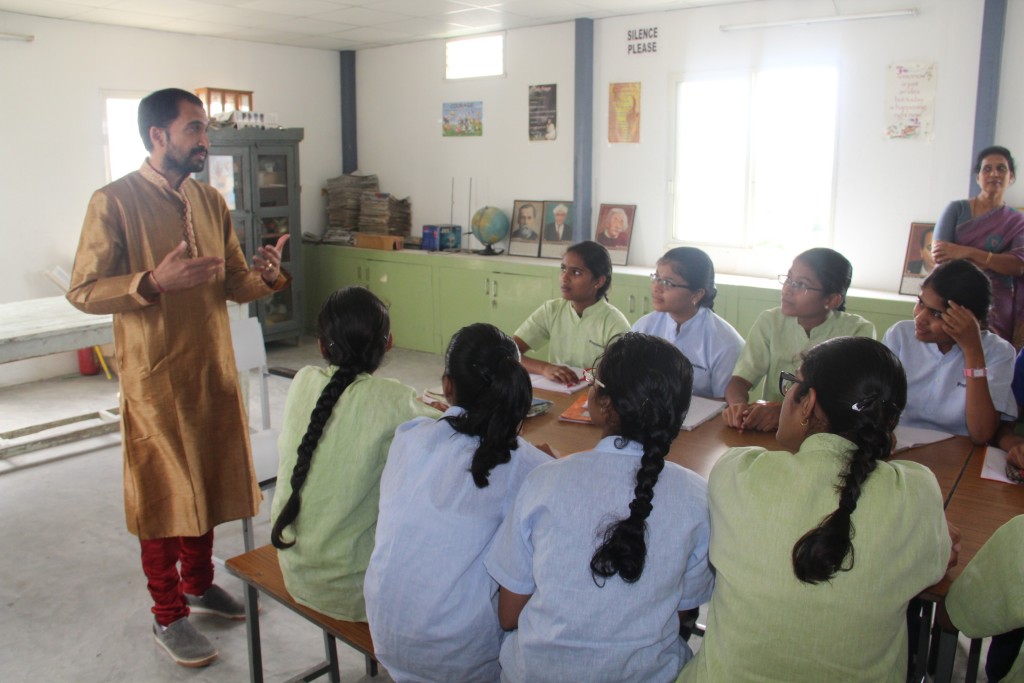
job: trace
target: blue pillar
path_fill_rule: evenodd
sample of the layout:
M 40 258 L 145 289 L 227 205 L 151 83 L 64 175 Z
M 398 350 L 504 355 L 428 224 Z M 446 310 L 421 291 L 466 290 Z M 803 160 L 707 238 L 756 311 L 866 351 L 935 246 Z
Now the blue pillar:
M 574 104 L 574 137 L 573 141 L 574 163 L 573 195 L 574 211 L 573 242 L 591 239 L 592 197 L 593 116 L 594 86 L 594 21 L 588 17 L 575 20 L 575 81 Z
M 342 172 L 348 174 L 358 169 L 356 114 L 356 81 L 355 66 L 356 52 L 352 50 L 340 51 L 341 130 L 342 154 Z
M 982 30 L 974 131 L 971 166 L 981 150 L 995 143 L 995 136 L 998 102 L 999 86 L 1005 29 L 1007 5 L 1007 0 L 985 0 Z M 969 181 L 968 196 L 973 195 L 975 175 L 972 170 Z

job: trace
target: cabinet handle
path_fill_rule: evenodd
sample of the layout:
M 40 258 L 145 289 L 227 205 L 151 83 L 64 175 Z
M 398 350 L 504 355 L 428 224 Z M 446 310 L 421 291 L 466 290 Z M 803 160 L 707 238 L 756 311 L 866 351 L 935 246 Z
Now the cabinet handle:
M 489 296 L 490 294 L 490 278 L 486 278 L 485 281 L 485 285 L 484 292 L 485 296 Z
M 650 307 L 650 301 L 648 296 L 643 296 L 643 314 L 647 314 L 650 310 L 649 305 Z
M 629 313 L 631 314 L 635 312 L 635 295 L 631 294 L 628 297 L 628 305 Z
M 498 295 L 498 282 L 496 279 L 493 283 L 492 296 L 496 299 Z

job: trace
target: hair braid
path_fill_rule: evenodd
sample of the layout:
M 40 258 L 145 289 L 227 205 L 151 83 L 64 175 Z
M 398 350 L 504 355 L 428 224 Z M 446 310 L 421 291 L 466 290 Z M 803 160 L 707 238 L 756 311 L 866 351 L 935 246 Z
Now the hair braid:
M 892 449 L 892 434 L 906 400 L 906 379 L 898 359 L 880 343 L 870 339 L 847 337 L 824 342 L 807 353 L 802 368 L 804 379 L 799 391 L 806 392 L 809 386 L 815 388 L 818 401 L 829 422 L 830 431 L 849 440 L 856 446 L 836 487 L 838 494 L 838 508 L 798 540 L 791 551 L 794 573 L 800 581 L 813 584 L 829 580 L 838 572 L 852 569 L 855 559 L 853 514 L 856 510 L 863 486 L 881 459 L 888 457 Z
M 610 525 L 603 531 L 601 543 L 591 558 L 590 568 L 596 584 L 617 574 L 627 583 L 637 582 L 644 570 L 647 553 L 647 520 L 653 510 L 654 490 L 665 463 L 665 458 L 688 410 L 692 385 L 692 366 L 676 348 L 663 340 L 639 333 L 628 333 L 611 342 L 599 363 L 598 374 L 605 386 L 600 392 L 609 396 L 620 422 L 620 433 L 614 445 L 622 449 L 630 439 L 642 444 L 643 448 L 628 516 Z
M 297 458 L 290 477 L 291 494 L 274 521 L 271 534 L 271 543 L 278 549 L 291 548 L 297 540 L 285 541 L 282 532 L 296 520 L 301 508 L 301 491 L 308 477 L 313 457 L 328 421 L 342 395 L 360 373 L 375 371 L 380 364 L 388 344 L 390 324 L 386 306 L 373 294 L 361 287 L 349 287 L 334 292 L 325 302 L 319 317 L 321 347 L 325 359 L 337 368 L 320 394 L 311 412 L 307 429 L 297 448 Z

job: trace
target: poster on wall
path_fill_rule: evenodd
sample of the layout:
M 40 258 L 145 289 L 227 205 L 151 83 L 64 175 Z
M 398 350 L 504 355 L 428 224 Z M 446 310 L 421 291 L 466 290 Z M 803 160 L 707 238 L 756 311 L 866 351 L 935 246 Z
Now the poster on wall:
M 612 204 L 601 204 L 599 209 L 597 227 L 595 231 L 595 240 L 608 249 L 612 263 L 616 265 L 626 265 L 633 229 L 636 205 Z
M 534 141 L 556 140 L 557 134 L 556 127 L 557 119 L 557 110 L 556 106 L 557 94 L 557 84 L 529 86 L 529 140 Z
M 640 93 L 641 83 L 610 83 L 609 90 L 608 139 L 609 143 L 638 143 L 640 139 L 640 116 L 641 112 Z
M 932 243 L 935 224 L 931 223 L 916 222 L 911 224 L 900 287 L 898 292 L 909 295 L 918 295 L 923 281 L 935 267 L 935 263 L 932 253 Z
M 514 255 L 538 257 L 539 253 L 541 230 L 541 219 L 543 215 L 543 201 L 515 200 L 513 211 L 513 222 L 510 234 L 509 254 Z
M 483 101 L 463 102 L 442 103 L 442 136 L 449 137 L 483 136 Z
M 543 205 L 544 229 L 543 227 L 540 257 L 560 259 L 564 252 L 565 248 L 572 244 L 573 238 L 573 230 L 572 225 L 574 220 L 573 203 L 569 201 L 545 201 Z
M 889 64 L 887 71 L 885 126 L 885 136 L 889 139 L 915 139 L 929 141 L 933 139 L 933 129 L 936 83 L 936 65 L 932 63 Z

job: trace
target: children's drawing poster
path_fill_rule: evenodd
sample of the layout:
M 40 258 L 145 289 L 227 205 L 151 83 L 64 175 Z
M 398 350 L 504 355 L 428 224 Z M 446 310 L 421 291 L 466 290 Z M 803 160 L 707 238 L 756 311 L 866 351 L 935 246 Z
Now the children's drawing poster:
M 442 135 L 446 137 L 469 136 L 483 136 L 483 101 L 475 102 L 454 102 L 442 104 Z
M 936 65 L 932 63 L 889 64 L 887 76 L 885 124 L 885 136 L 889 139 L 917 139 L 929 141 L 933 139 L 933 130 L 936 84 Z

